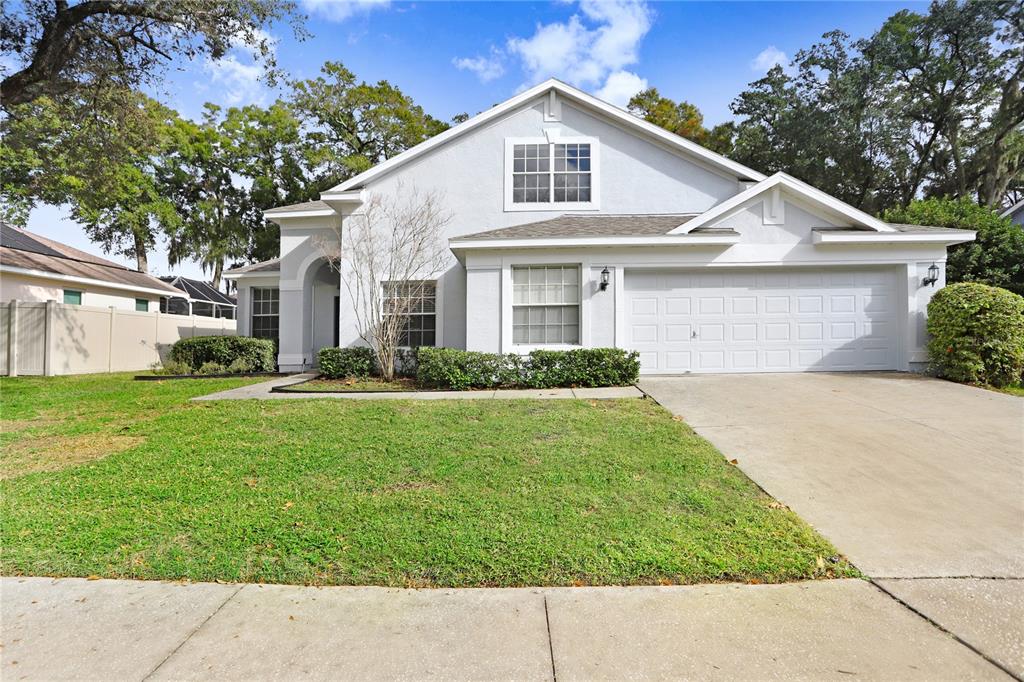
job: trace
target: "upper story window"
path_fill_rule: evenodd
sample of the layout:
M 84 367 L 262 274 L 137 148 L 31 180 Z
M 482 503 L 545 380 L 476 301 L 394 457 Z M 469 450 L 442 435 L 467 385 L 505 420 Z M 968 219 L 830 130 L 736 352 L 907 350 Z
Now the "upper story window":
M 590 138 L 558 138 L 550 142 L 543 138 L 507 140 L 505 210 L 531 210 L 598 209 L 597 154 L 597 140 Z

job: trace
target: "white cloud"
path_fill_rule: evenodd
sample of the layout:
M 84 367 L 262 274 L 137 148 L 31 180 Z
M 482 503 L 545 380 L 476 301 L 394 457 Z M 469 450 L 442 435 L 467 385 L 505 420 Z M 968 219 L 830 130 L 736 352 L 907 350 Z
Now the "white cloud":
M 217 104 L 232 106 L 242 106 L 250 104 L 265 105 L 272 95 L 262 79 L 265 73 L 264 67 L 260 62 L 260 56 L 258 46 L 245 43 L 240 40 L 232 42 L 232 49 L 223 58 L 215 60 L 207 58 L 203 65 L 203 71 L 209 75 L 210 82 L 220 86 Z M 265 43 L 272 54 L 276 51 L 277 39 L 269 34 L 261 31 L 257 37 Z
M 519 58 L 530 82 L 523 85 L 531 85 L 551 77 L 556 77 L 580 87 L 595 89 L 615 95 L 621 100 L 622 91 L 643 79 L 623 69 L 637 62 L 639 45 L 651 26 L 653 15 L 644 0 L 581 0 L 578 12 L 565 21 L 537 25 L 535 33 L 528 38 L 516 37 L 510 39 L 507 46 L 509 54 Z
M 390 0 L 301 0 L 301 7 L 311 15 L 320 17 L 329 21 L 342 22 L 354 15 L 361 13 L 366 13 L 379 8 L 385 8 L 390 5 Z
M 487 83 L 500 77 L 504 74 L 503 53 L 492 45 L 489 56 L 479 56 L 472 58 L 456 58 L 452 60 L 457 69 L 470 71 L 476 74 L 482 83 Z
M 631 71 L 613 71 L 608 77 L 603 87 L 594 93 L 598 98 L 624 108 L 632 96 L 647 88 L 649 82 Z
M 761 72 L 766 72 L 775 66 L 780 65 L 785 69 L 789 63 L 789 59 L 786 53 L 771 45 L 763 50 L 751 61 L 750 65 L 751 69 Z

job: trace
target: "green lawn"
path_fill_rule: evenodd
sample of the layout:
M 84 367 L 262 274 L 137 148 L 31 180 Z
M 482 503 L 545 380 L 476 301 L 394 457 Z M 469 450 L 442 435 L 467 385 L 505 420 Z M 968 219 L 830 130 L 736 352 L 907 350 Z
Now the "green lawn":
M 821 536 L 757 488 L 705 441 L 650 400 L 598 401 L 344 401 L 324 400 L 187 402 L 187 397 L 252 382 L 244 379 L 133 382 L 126 375 L 61 378 L 0 379 L 3 479 L 0 483 L 0 535 L 3 539 L 1 573 L 326 584 L 461 586 L 683 583 L 726 580 L 777 581 L 856 573 Z
M 1014 395 L 1020 396 L 1024 396 L 1024 384 L 1019 383 L 1006 386 L 1001 389 L 1004 392 Z
M 389 382 L 374 378 L 360 379 L 326 379 L 318 378 L 298 384 L 281 387 L 278 391 L 291 392 L 380 392 L 413 391 L 417 390 L 414 379 L 405 378 L 397 378 Z

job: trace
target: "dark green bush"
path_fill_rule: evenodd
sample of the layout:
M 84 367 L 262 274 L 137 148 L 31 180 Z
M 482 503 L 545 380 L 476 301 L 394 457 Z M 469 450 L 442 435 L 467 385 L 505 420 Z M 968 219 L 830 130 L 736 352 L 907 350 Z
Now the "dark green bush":
M 635 382 L 638 378 L 640 365 L 638 353 L 615 348 L 596 348 L 560 351 L 536 350 L 530 353 L 523 379 L 525 385 L 535 388 L 545 388 L 562 386 L 593 387 L 625 385 Z
M 492 388 L 515 385 L 519 382 L 519 371 L 522 363 L 520 356 L 512 354 L 507 355 L 465 351 L 447 348 L 421 347 L 417 354 L 417 382 L 423 387 L 462 390 L 473 388 Z
M 525 358 L 515 354 L 497 354 L 461 351 L 453 348 L 419 348 L 417 382 L 424 387 L 452 389 L 517 387 L 544 388 L 581 386 L 588 387 L 626 385 L 635 382 L 639 374 L 638 353 L 613 348 L 581 349 L 566 351 L 535 351 Z
M 947 286 L 935 294 L 928 307 L 929 356 L 933 367 L 939 375 L 960 382 L 985 384 L 1001 387 L 1021 380 L 1024 369 L 1024 298 L 1004 289 L 977 283 L 961 283 Z
M 344 378 L 366 378 L 374 372 L 375 365 L 373 351 L 368 347 L 348 347 L 344 348 L 328 347 L 320 350 L 318 354 L 319 370 L 324 377 L 333 379 Z
M 270 340 L 235 336 L 202 336 L 178 340 L 171 348 L 170 360 L 189 366 L 194 373 L 207 363 L 215 363 L 228 367 L 239 361 L 244 362 L 254 372 L 269 372 L 275 369 L 274 343 Z

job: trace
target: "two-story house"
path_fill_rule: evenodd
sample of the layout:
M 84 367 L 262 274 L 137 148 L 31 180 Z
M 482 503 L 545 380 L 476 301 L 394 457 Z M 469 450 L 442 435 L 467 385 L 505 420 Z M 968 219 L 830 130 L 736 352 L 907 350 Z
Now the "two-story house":
M 930 296 L 944 284 L 946 246 L 975 238 L 973 232 L 886 223 L 785 174 L 764 175 L 633 116 L 562 82 L 549 80 L 321 194 L 320 200 L 266 211 L 281 228 L 281 258 L 225 273 L 238 284 L 238 333 L 279 338 L 280 367 L 287 372 L 313 367 L 319 347 L 360 344 L 350 298 L 318 242 L 339 232 L 345 251 L 346 225 L 374 192 L 386 195 L 414 186 L 442 197 L 452 217 L 446 228 L 451 255 L 447 268 L 435 274 L 408 324 L 408 344 L 445 346 L 479 351 L 526 353 L 533 349 L 613 346 L 639 350 L 644 373 L 906 370 L 926 361 L 924 320 Z

